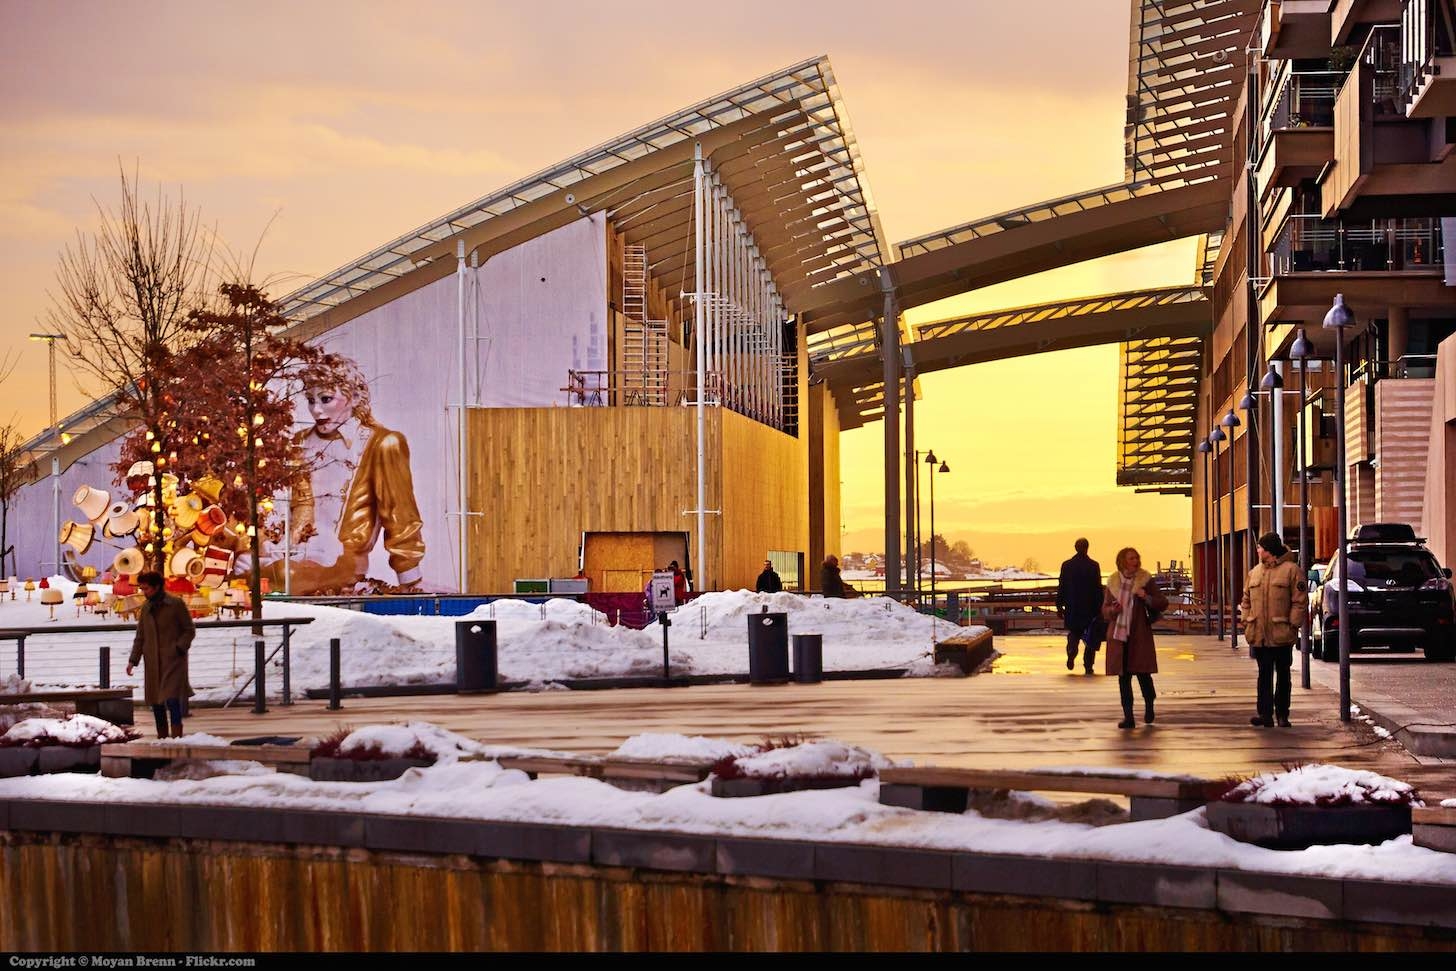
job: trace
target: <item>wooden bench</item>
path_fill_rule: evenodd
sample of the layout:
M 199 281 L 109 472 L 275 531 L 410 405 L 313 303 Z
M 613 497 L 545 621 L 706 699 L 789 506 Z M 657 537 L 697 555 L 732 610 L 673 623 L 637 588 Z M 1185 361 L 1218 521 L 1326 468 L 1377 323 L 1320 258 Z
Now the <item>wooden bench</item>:
M 196 760 L 210 761 L 225 760 L 253 761 L 273 765 L 281 772 L 308 775 L 311 756 L 310 749 L 304 746 L 195 744 L 162 740 L 155 742 L 129 742 L 102 745 L 100 771 L 103 776 L 117 778 L 139 777 L 148 779 L 161 767 L 177 761 Z
M 707 761 L 680 760 L 663 761 L 587 756 L 524 755 L 520 756 L 502 756 L 497 759 L 502 768 L 521 770 L 533 779 L 543 774 L 564 774 L 599 779 L 619 788 L 637 791 L 663 792 L 680 785 L 697 783 L 707 778 L 714 763 Z
M 19 694 L 0 694 L 0 706 L 40 703 L 72 703 L 77 713 L 98 717 L 117 725 L 130 725 L 134 723 L 132 695 L 133 689 L 128 687 L 97 689 L 64 689 L 30 692 Z
M 988 627 L 978 632 L 966 632 L 953 635 L 935 644 L 933 658 L 937 665 L 948 663 L 955 664 L 967 675 L 971 674 L 993 654 L 993 633 Z
M 1412 832 L 1413 844 L 1450 853 L 1456 853 L 1456 807 L 1427 806 L 1422 808 L 1413 808 L 1411 812 Z
M 1147 778 L 1115 771 L 1067 773 L 1030 770 L 1014 771 L 925 767 L 884 769 L 880 773 L 880 804 L 930 811 L 962 813 L 968 808 L 970 791 L 1010 790 L 1083 793 L 1129 797 L 1133 821 L 1171 817 L 1195 809 L 1220 795 L 1227 787 L 1225 783 L 1188 777 Z

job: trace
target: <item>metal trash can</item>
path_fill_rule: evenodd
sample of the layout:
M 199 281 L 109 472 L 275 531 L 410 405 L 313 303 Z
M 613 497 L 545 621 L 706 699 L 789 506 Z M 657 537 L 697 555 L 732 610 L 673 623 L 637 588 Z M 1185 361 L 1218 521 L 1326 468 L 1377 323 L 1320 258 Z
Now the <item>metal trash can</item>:
M 497 643 L 496 622 L 490 620 L 456 621 L 455 629 L 457 672 L 457 693 L 491 691 L 497 689 Z
M 821 682 L 823 677 L 822 646 L 822 634 L 796 634 L 792 636 L 793 652 L 793 677 L 796 682 L 804 684 L 815 684 Z
M 788 647 L 788 626 L 786 613 L 765 613 L 748 615 L 749 666 L 749 679 L 751 684 L 763 684 L 786 683 L 790 678 Z

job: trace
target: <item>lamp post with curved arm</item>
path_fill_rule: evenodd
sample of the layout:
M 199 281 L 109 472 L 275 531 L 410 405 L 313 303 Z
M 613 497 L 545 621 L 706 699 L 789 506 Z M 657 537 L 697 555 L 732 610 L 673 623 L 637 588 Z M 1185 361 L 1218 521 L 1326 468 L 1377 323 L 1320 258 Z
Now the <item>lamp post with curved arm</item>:
M 1212 509 L 1212 494 L 1209 457 L 1214 449 L 1208 440 L 1204 439 L 1197 444 L 1197 451 L 1204 456 L 1204 465 L 1205 545 L 1203 560 L 1203 589 L 1205 608 L 1205 635 L 1210 636 L 1213 631 L 1213 617 L 1212 610 L 1214 599 L 1212 593 L 1212 580 L 1216 574 L 1208 568 L 1210 542 L 1213 538 L 1211 525 Z
M 1354 314 L 1346 304 L 1342 294 L 1337 294 L 1323 321 L 1323 327 L 1334 331 L 1336 348 L 1335 378 L 1336 382 L 1337 446 L 1335 477 L 1335 496 L 1338 512 L 1337 603 L 1339 658 L 1340 720 L 1350 722 L 1350 638 L 1348 624 L 1348 518 L 1346 488 L 1346 457 L 1344 347 L 1345 331 L 1355 322 Z
M 1223 561 L 1223 546 L 1221 516 L 1221 501 L 1217 496 L 1217 483 L 1213 481 L 1217 478 L 1217 444 L 1228 439 L 1222 429 L 1215 424 L 1207 439 L 1211 447 L 1213 462 L 1213 473 L 1210 477 L 1211 488 L 1214 501 L 1214 539 L 1217 623 L 1217 636 L 1221 641 L 1225 635 L 1225 607 Z
M 1237 649 L 1238 618 L 1234 608 L 1237 585 L 1237 550 L 1234 525 L 1235 470 L 1233 457 L 1234 429 L 1242 423 L 1231 407 L 1220 423 L 1227 431 L 1228 445 L 1225 452 L 1229 460 L 1229 547 L 1227 584 L 1228 596 L 1230 647 Z
M 1308 518 L 1308 465 L 1309 457 L 1306 450 L 1306 426 L 1307 360 L 1313 353 L 1312 345 L 1306 337 L 1304 328 L 1300 328 L 1289 352 L 1290 359 L 1297 364 L 1299 375 L 1299 410 L 1297 418 L 1299 459 L 1297 466 L 1299 473 L 1300 495 L 1300 512 L 1298 545 L 1301 577 L 1307 582 L 1310 566 L 1310 552 L 1307 540 Z M 1301 686 L 1305 689 L 1310 689 L 1310 618 L 1308 610 L 1300 630 L 1301 668 Z

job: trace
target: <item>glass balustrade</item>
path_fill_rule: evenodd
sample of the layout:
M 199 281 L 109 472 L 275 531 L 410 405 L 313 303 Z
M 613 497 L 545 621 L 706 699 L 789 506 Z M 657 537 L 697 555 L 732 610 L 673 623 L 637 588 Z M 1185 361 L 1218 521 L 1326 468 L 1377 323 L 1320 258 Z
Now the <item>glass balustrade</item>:
M 1288 218 L 1278 237 L 1272 254 L 1273 272 L 1276 276 L 1309 272 L 1346 272 L 1440 270 L 1443 258 L 1443 243 L 1439 219 L 1417 218 L 1351 221 L 1326 219 L 1313 215 L 1293 215 Z

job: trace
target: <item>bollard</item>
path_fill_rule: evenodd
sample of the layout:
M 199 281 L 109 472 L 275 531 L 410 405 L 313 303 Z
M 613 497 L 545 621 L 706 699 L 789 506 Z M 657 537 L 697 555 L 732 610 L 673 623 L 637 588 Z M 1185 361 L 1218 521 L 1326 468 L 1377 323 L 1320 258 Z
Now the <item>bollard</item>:
M 667 611 L 659 611 L 658 620 L 662 628 L 663 646 L 663 672 L 662 676 L 664 683 L 670 679 L 669 648 L 669 636 L 668 631 L 671 624 Z
M 110 669 L 110 646 L 102 646 L 98 648 L 99 654 L 99 687 L 103 689 L 107 689 L 111 687 Z
M 751 684 L 763 684 L 786 683 L 790 678 L 788 652 L 788 632 L 787 613 L 764 613 L 748 615 L 749 665 L 749 679 Z
M 332 638 L 329 643 L 329 659 L 330 669 L 328 710 L 337 710 L 341 709 L 340 696 L 340 639 Z
M 816 684 L 821 682 L 823 674 L 822 651 L 822 634 L 796 634 L 792 636 L 793 654 L 793 674 L 795 682 L 803 684 Z
M 461 621 L 455 623 L 457 666 L 457 693 L 491 691 L 497 689 L 497 654 L 496 623 L 492 621 Z
M 265 652 L 266 648 L 264 641 L 260 639 L 255 641 L 255 672 L 254 683 L 255 695 L 253 711 L 256 714 L 262 714 L 267 712 L 266 701 L 265 672 L 266 660 Z

